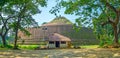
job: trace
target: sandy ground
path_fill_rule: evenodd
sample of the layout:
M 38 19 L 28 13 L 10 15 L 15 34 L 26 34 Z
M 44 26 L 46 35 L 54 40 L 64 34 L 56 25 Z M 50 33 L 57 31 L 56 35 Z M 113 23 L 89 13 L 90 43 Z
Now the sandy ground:
M 108 48 L 104 49 L 102 48 L 98 48 L 96 49 L 56 49 L 42 50 L 0 50 L 0 58 L 120 58 L 120 49 L 106 49 Z

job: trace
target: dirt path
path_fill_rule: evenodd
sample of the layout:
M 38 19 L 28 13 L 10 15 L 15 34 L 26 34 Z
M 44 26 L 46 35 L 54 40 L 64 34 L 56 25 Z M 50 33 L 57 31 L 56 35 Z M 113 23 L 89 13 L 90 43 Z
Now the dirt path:
M 0 58 L 120 58 L 120 49 L 104 49 L 98 48 L 96 49 L 58 49 L 44 50 L 1 50 L 0 53 Z

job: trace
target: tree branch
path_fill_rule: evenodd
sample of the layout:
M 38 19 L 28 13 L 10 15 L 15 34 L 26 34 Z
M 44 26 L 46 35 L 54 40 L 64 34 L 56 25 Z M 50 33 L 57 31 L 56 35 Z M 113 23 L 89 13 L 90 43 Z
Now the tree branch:
M 8 32 L 10 29 L 8 29 L 10 28 L 6 29 L 6 31 L 3 35 L 5 36 Z
M 106 1 L 106 6 L 109 6 L 107 7 L 113 10 L 113 11 L 117 13 L 118 12 L 115 7 L 114 7 L 111 5 Z
M 102 27 L 107 24 L 110 24 L 110 22 L 108 21 L 104 22 L 101 23 Z
M 119 23 L 119 10 L 117 10 L 114 6 L 110 5 L 111 4 L 106 1 L 106 6 L 110 9 L 114 11 L 116 13 L 116 17 L 115 21 L 114 21 L 116 25 Z
M 109 14 L 108 16 L 106 11 L 105 13 L 104 7 L 103 9 L 101 5 L 100 8 L 101 8 L 103 13 L 107 16 L 109 22 L 111 23 L 115 23 L 115 21 L 109 17 Z
M 3 21 L 4 19 L 2 16 L 1 12 L 0 14 L 0 18 L 1 17 L 3 23 L 5 22 Z
M 120 32 L 120 27 L 117 33 L 119 34 Z
M 1 32 L 1 36 L 3 34 L 4 26 L 2 26 Z
M 113 24 L 115 23 L 114 20 L 109 17 L 108 16 L 108 21 Z
M 118 29 L 117 33 L 120 34 L 120 24 L 117 25 Z
M 116 16 L 117 16 L 115 21 L 117 25 L 119 22 L 120 18 L 120 14 L 119 10 L 116 14 Z
M 5 20 L 9 20 L 8 19 L 16 17 L 17 16 L 7 16 L 9 17 Z
M 18 16 L 19 17 L 21 17 L 22 14 L 23 16 L 23 14 L 26 10 L 27 5 L 28 3 L 24 5 L 20 8 L 20 12 Z
M 108 21 L 101 23 L 102 27 L 103 26 L 107 24 L 114 24 L 114 21 L 108 17 Z
M 9 19 L 15 17 L 15 16 L 8 17 L 7 19 L 4 19 L 0 12 L 0 16 L 3 24 L 2 28 L 1 28 L 1 33 L 0 34 L 1 36 L 6 35 L 7 32 L 8 32 L 9 28 L 7 27 L 7 23 Z M 5 31 L 4 30 L 5 30 Z M 4 33 L 5 32 L 5 33 Z

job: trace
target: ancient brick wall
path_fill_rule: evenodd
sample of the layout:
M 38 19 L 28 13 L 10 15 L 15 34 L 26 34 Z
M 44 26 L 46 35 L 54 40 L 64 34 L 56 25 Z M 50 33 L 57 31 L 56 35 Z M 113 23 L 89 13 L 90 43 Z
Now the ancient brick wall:
M 39 28 L 27 28 L 27 30 L 32 34 L 30 36 L 26 36 L 23 32 L 19 31 L 19 34 L 18 34 L 20 38 L 18 41 L 18 43 L 22 43 L 22 41 L 23 39 L 25 43 L 28 44 L 33 44 L 31 43 L 36 44 L 34 43 L 39 44 L 40 41 L 43 41 L 43 38 L 48 38 L 49 35 L 55 33 L 55 32 L 61 34 L 64 32 L 70 32 L 72 29 L 72 25 L 51 25 L 49 26 L 42 26 Z M 43 28 L 47 28 L 47 30 L 43 30 Z M 26 43 L 27 42 L 29 43 Z

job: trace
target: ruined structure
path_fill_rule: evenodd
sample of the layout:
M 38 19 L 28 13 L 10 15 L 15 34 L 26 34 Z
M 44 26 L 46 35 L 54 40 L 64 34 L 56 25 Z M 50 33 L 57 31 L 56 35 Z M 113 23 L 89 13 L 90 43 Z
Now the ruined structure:
M 95 37 L 93 35 L 93 33 L 90 28 L 89 30 L 86 28 L 82 28 L 80 32 L 76 33 L 75 34 L 75 30 L 73 28 L 73 23 L 69 21 L 69 20 L 64 17 L 60 17 L 62 16 L 58 17 L 57 17 L 50 22 L 49 22 L 45 24 L 44 24 L 38 28 L 25 28 L 32 34 L 30 36 L 26 36 L 23 32 L 19 31 L 19 37 L 20 39 L 18 41 L 19 44 L 39 44 L 44 41 L 45 42 L 47 42 L 47 44 L 52 43 L 54 43 L 54 48 L 55 46 L 56 48 L 55 43 L 59 43 L 55 41 L 57 40 L 56 38 L 55 40 L 51 37 L 52 34 L 56 34 L 54 35 L 59 37 L 59 40 L 63 38 L 67 38 L 67 40 L 61 41 L 58 42 L 60 43 L 65 43 L 62 45 L 67 46 L 69 45 L 63 45 L 65 44 L 69 44 L 67 42 L 73 41 L 77 41 L 80 40 L 79 43 L 80 41 L 83 42 L 79 39 L 85 39 L 83 38 L 87 39 L 85 38 L 90 38 L 91 41 L 91 38 L 94 38 L 93 40 L 95 40 Z M 52 40 L 53 39 L 53 42 L 51 42 Z M 61 44 L 57 45 L 60 46 L 60 45 Z M 61 36 L 63 37 L 60 37 Z
M 32 34 L 30 36 L 26 36 L 23 32 L 19 31 L 19 36 L 20 40 L 19 38 L 18 43 L 25 44 L 40 44 L 40 42 L 48 40 L 50 35 L 56 33 L 57 33 L 63 36 L 62 33 L 65 32 L 70 32 L 71 31 L 73 26 L 71 22 L 67 19 L 64 17 L 55 17 L 57 18 L 53 19 L 54 20 L 46 24 L 44 24 L 38 28 L 25 28 Z

